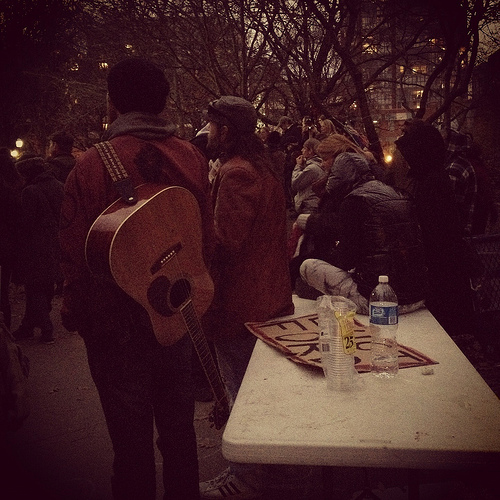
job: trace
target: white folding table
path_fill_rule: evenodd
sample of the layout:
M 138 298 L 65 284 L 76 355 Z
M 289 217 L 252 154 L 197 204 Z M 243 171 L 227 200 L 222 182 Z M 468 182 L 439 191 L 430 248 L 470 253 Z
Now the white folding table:
M 354 392 L 334 392 L 326 390 L 326 381 L 321 371 L 307 369 L 290 361 L 278 351 L 258 340 L 223 435 L 222 452 L 226 459 L 235 462 L 250 463 L 356 467 L 401 468 L 413 470 L 489 466 L 500 466 L 500 401 L 460 350 L 427 309 L 423 309 L 401 317 L 397 340 L 402 344 L 415 348 L 439 363 L 431 366 L 401 369 L 395 379 L 379 379 L 368 373 L 360 374 L 360 387 Z M 294 317 L 314 312 L 315 302 L 293 297 L 296 308 Z M 358 320 L 367 326 L 368 317 L 357 315 Z

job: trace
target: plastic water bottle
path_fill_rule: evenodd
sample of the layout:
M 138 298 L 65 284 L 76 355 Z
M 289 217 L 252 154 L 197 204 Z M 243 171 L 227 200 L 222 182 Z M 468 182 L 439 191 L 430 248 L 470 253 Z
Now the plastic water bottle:
M 317 299 L 318 323 L 320 332 L 318 346 L 321 357 L 321 362 L 327 384 L 327 389 L 335 391 L 350 391 L 355 388 L 358 374 L 354 365 L 354 354 L 355 346 L 345 336 L 346 330 L 354 329 L 354 318 L 357 306 L 351 301 L 343 297 L 329 296 L 322 296 Z
M 395 293 L 389 284 L 388 276 L 382 275 L 379 278 L 379 283 L 372 292 L 370 296 L 369 303 L 370 328 L 372 337 L 371 348 L 371 372 L 378 377 L 392 378 L 398 373 L 399 366 L 398 359 L 397 331 L 398 329 L 398 300 Z

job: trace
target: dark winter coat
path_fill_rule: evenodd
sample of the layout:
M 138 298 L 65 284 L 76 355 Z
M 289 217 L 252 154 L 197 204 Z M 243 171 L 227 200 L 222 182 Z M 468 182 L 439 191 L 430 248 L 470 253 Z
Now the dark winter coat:
M 429 268 L 430 278 L 437 283 L 447 280 L 446 276 L 457 267 L 457 250 L 461 242 L 462 232 L 458 211 L 450 180 L 445 168 L 445 161 L 446 151 L 444 142 L 438 130 L 429 125 L 417 124 L 396 141 L 396 145 L 409 165 L 410 189 L 416 204 L 418 217 L 422 232 L 425 247 L 427 264 Z
M 294 123 L 287 129 L 283 133 L 280 140 L 280 145 L 283 150 L 287 152 L 291 150 L 300 150 L 302 141 L 302 134 L 301 129 L 299 125 Z
M 67 177 L 69 173 L 73 168 L 76 162 L 76 160 L 74 156 L 70 154 L 60 154 L 48 159 L 49 168 L 53 171 L 55 176 L 60 182 L 65 183 Z
M 430 291 L 427 304 L 440 322 L 452 333 L 458 331 L 454 325 L 464 324 L 469 314 L 468 283 L 467 268 L 471 263 L 467 258 L 462 237 L 462 228 L 459 214 L 449 176 L 445 169 L 446 148 L 440 132 L 432 126 L 421 122 L 416 122 L 395 143 L 409 166 L 410 190 L 414 198 L 424 243 L 426 263 L 429 271 Z
M 297 124 L 292 124 L 288 129 L 283 132 L 280 141 L 280 146 L 286 154 L 285 161 L 285 174 L 290 175 L 295 165 L 295 161 L 300 152 L 302 145 L 302 134 L 300 126 Z
M 21 198 L 22 184 L 20 179 L 15 179 L 15 181 L 11 182 L 5 178 L 0 178 L 0 266 L 13 268 L 17 260 L 19 248 L 18 243 L 19 226 L 21 211 Z
M 306 232 L 314 235 L 315 247 L 320 250 L 314 256 L 346 271 L 353 271 L 353 278 L 358 285 L 359 291 L 366 299 L 377 284 L 379 275 L 388 275 L 401 304 L 409 304 L 424 300 L 426 291 L 426 273 L 423 254 L 423 247 L 414 204 L 408 196 L 373 178 L 369 164 L 363 156 L 353 153 L 343 153 L 337 157 L 332 168 L 335 172 L 336 179 L 334 192 L 339 201 L 331 204 L 338 205 L 337 210 L 329 212 L 323 207 L 323 212 L 311 215 L 307 221 Z
M 58 236 L 58 229 L 61 206 L 64 194 L 63 184 L 55 178 L 52 172 L 46 171 L 29 180 L 22 192 L 21 199 L 21 220 L 20 237 L 21 245 L 20 268 L 21 278 L 24 283 L 45 282 L 56 282 L 60 277 L 60 250 Z

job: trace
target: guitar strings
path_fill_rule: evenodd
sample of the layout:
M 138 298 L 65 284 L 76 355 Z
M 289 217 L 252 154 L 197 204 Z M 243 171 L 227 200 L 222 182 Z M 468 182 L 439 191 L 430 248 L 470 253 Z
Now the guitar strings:
M 204 333 L 194 305 L 191 292 L 191 288 L 187 285 L 188 281 L 185 276 L 182 270 L 177 253 L 175 253 L 175 263 L 178 273 L 181 278 L 187 300 L 180 306 L 181 313 L 189 333 L 196 332 L 196 334 L 190 335 L 194 347 L 200 359 L 202 366 L 217 402 L 220 403 L 227 400 L 227 396 L 215 363 L 215 361 Z M 220 383 L 215 383 L 216 379 Z M 183 313 L 187 311 L 188 314 Z

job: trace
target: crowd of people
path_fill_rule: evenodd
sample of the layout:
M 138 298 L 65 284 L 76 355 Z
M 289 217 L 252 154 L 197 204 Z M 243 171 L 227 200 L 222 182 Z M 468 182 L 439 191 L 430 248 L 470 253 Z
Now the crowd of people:
M 397 162 L 389 169 L 370 152 L 365 138 L 348 126 L 340 127 L 327 117 L 303 117 L 301 124 L 284 115 L 274 127 L 257 128 L 258 116 L 253 104 L 238 96 L 222 96 L 207 105 L 207 124 L 190 142 L 176 137 L 176 126 L 162 117 L 170 87 L 162 71 L 146 60 L 131 58 L 114 65 L 108 73 L 108 127 L 102 139 L 112 145 L 133 187 L 146 182 L 184 187 L 195 196 L 201 211 L 204 262 L 214 282 L 215 296 L 201 324 L 216 358 L 230 405 L 234 402 L 256 340 L 244 323 L 268 320 L 293 313 L 292 293 L 311 299 L 323 294 L 342 295 L 354 301 L 360 314 L 367 314 L 369 295 L 382 273 L 388 275 L 399 299 L 401 315 L 426 306 L 452 336 L 468 330 L 472 314 L 468 283 L 471 266 L 463 238 L 483 231 L 497 216 L 483 164 L 469 137 L 452 130 L 443 135 L 436 127 L 418 119 L 407 122 L 397 143 Z M 115 499 L 155 499 L 154 424 L 158 432 L 157 445 L 163 457 L 162 473 L 166 499 L 222 498 L 259 498 L 264 489 L 279 489 L 279 468 L 271 470 L 252 464 L 231 464 L 216 479 L 199 484 L 194 425 L 193 349 L 188 334 L 172 345 L 160 345 L 144 308 L 113 283 L 91 273 L 85 257 L 86 236 L 97 217 L 121 195 L 95 147 L 74 158 L 71 152 L 74 141 L 65 133 L 53 134 L 48 157 L 26 154 L 15 163 L 5 149 L 1 156 L 1 223 L 2 309 L 7 327 L 11 323 L 8 289 L 10 279 L 19 279 L 26 288 L 26 313 L 14 336 L 17 340 L 32 337 L 38 327 L 44 343 L 54 342 L 50 313 L 53 293 L 62 288 L 61 316 L 65 329 L 78 332 L 84 338 L 91 373 L 99 394 L 114 451 L 112 490 Z M 293 219 L 291 232 L 287 227 L 290 215 Z

